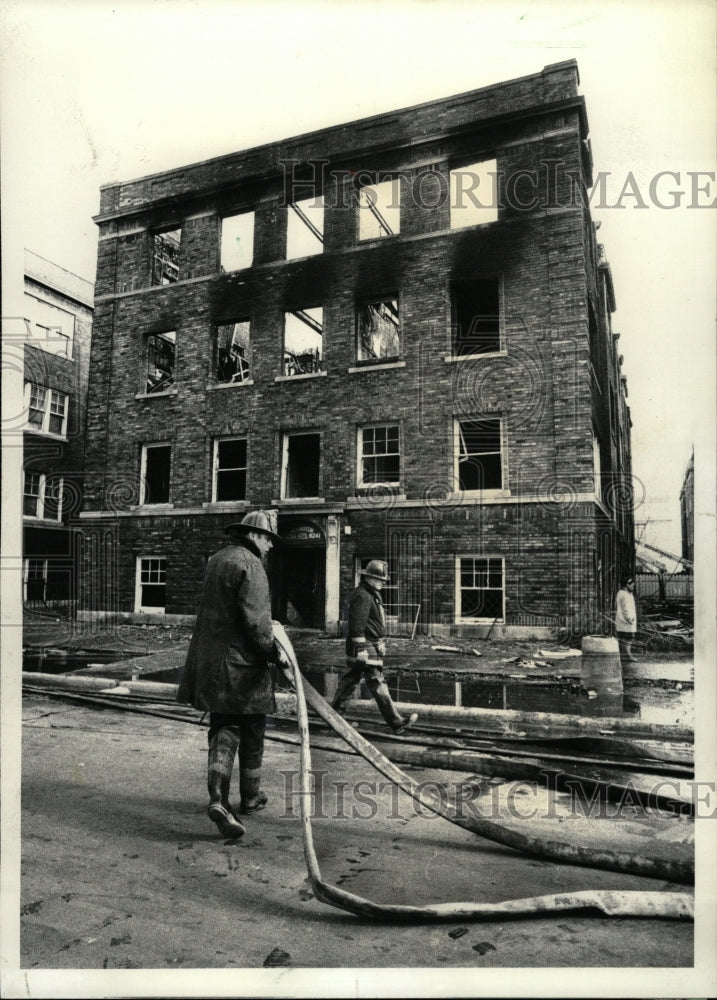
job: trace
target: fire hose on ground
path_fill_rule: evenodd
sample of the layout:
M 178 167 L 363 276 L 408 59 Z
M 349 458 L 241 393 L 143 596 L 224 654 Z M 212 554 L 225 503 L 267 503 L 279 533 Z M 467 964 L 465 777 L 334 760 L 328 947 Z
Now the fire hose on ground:
M 291 643 L 282 626 L 274 622 L 275 636 L 292 667 L 283 671 L 296 690 L 298 727 L 301 741 L 299 801 L 305 859 L 312 888 L 317 900 L 361 916 L 379 919 L 434 922 L 497 917 L 522 916 L 578 910 L 597 910 L 608 916 L 652 918 L 694 919 L 694 901 L 691 893 L 671 891 L 633 891 L 589 890 L 532 897 L 495 903 L 459 902 L 418 906 L 378 903 L 348 892 L 322 879 L 313 842 L 311 822 L 311 757 L 307 703 L 332 729 L 377 770 L 423 806 L 458 826 L 485 838 L 523 852 L 563 862 L 685 883 L 694 882 L 694 867 L 687 862 L 637 856 L 629 853 L 590 849 L 519 833 L 493 821 L 473 815 L 466 815 L 418 785 L 336 713 L 302 675 Z

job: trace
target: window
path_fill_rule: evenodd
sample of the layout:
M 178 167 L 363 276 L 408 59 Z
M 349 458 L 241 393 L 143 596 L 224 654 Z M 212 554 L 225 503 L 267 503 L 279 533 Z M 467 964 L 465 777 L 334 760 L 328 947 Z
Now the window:
M 66 433 L 68 396 L 63 393 L 30 383 L 25 384 L 26 401 L 28 408 L 28 428 L 41 433 L 47 433 L 64 437 Z
M 495 158 L 475 163 L 451 170 L 450 175 L 450 224 L 452 229 L 498 221 L 497 172 L 497 164 Z
M 457 463 L 456 476 L 459 491 L 502 490 L 501 419 L 490 419 L 460 419 L 456 421 L 456 447 Z
M 504 622 L 504 567 L 502 557 L 493 557 L 461 556 L 456 558 L 456 622 Z
M 174 283 L 179 279 L 180 249 L 181 241 L 181 227 L 173 230 L 153 234 L 152 241 L 152 268 L 151 281 L 152 285 L 166 285 Z
M 45 602 L 47 597 L 48 559 L 31 558 L 25 558 L 23 567 L 24 597 L 24 602 Z
M 296 498 L 318 497 L 320 493 L 319 483 L 320 465 L 320 433 L 289 433 L 284 435 L 282 471 L 282 497 L 287 499 Z
M 393 178 L 383 182 L 361 188 L 359 194 L 359 240 L 377 239 L 400 233 L 400 178 Z
M 240 383 L 251 379 L 250 332 L 250 320 L 240 320 L 235 322 L 217 326 L 216 355 L 216 380 L 220 383 Z
M 214 481 L 213 502 L 241 501 L 246 500 L 247 470 L 247 439 L 219 439 L 215 441 L 214 458 Z
M 171 446 L 166 444 L 143 445 L 142 454 L 140 505 L 159 504 L 169 503 L 170 489 Z
M 139 612 L 164 613 L 166 604 L 166 558 L 155 556 L 143 556 L 137 558 L 136 579 L 135 610 Z
M 599 437 L 594 427 L 593 429 L 592 436 L 593 466 L 594 488 L 596 497 L 602 499 L 602 485 L 601 452 Z
M 457 356 L 467 356 L 501 351 L 500 312 L 500 282 L 496 279 L 483 279 L 458 283 L 453 288 L 452 304 L 453 310 L 453 334 L 452 355 Z
M 307 256 L 323 252 L 324 204 L 323 198 L 311 198 L 289 204 L 288 208 L 287 229 L 287 259 Z
M 224 217 L 221 222 L 220 266 L 223 273 L 250 267 L 253 259 L 254 223 L 254 212 L 246 212 L 240 214 Z
M 399 611 L 399 594 L 398 577 L 393 562 L 388 560 L 387 565 L 390 581 L 384 585 L 381 592 L 381 596 L 386 615 L 390 617 L 398 617 Z M 368 557 L 357 557 L 355 561 L 355 583 L 357 587 L 363 578 L 360 571 L 366 568 L 369 562 L 377 558 L 385 562 L 383 556 L 375 556 Z
M 391 485 L 398 485 L 400 480 L 399 425 L 366 427 L 359 431 L 359 487 L 376 484 Z
M 63 476 L 53 476 L 47 477 L 44 473 L 30 472 L 25 472 L 24 483 L 23 510 L 23 516 L 27 517 L 57 521 L 61 521 L 62 512 Z
M 174 385 L 174 377 L 176 346 L 176 332 L 165 332 L 164 333 L 150 334 L 147 339 L 147 365 L 144 389 L 148 395 L 166 391 Z
M 56 355 L 68 358 L 72 358 L 75 321 L 75 316 L 70 312 L 25 292 L 25 309 L 30 325 L 30 343 Z
M 386 299 L 360 305 L 357 311 L 357 357 L 359 361 L 373 361 L 399 358 L 400 352 L 400 332 L 398 299 Z
M 294 311 L 285 313 L 284 340 L 284 375 L 291 376 L 315 373 L 322 370 L 323 344 L 323 309 L 319 307 Z

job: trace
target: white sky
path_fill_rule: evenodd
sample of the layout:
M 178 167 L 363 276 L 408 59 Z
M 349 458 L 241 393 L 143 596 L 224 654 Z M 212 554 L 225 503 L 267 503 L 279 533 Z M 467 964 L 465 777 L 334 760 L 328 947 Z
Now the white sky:
M 686 206 L 692 199 L 687 171 L 715 171 L 715 9 L 711 0 L 567 3 L 404 0 L 385 2 L 167 2 L 159 0 L 66 3 L 12 0 L 0 4 L 3 27 L 2 86 L 4 255 L 23 245 L 91 280 L 94 276 L 99 185 L 179 166 L 306 131 L 477 88 L 536 71 L 553 62 L 576 57 L 588 111 L 595 170 L 610 172 L 607 203 L 615 204 L 630 170 L 648 207 L 636 210 L 634 197 L 623 199 L 624 209 L 593 209 L 613 272 L 617 302 L 613 330 L 618 331 L 633 412 L 633 471 L 645 485 L 647 500 L 635 520 L 653 519 L 646 538 L 679 553 L 679 491 L 693 441 L 698 449 L 698 468 L 711 468 L 714 434 L 714 211 Z M 667 204 L 672 187 L 685 191 L 681 208 L 664 210 L 650 202 L 649 181 L 661 169 L 680 172 L 680 181 L 663 180 L 658 193 Z M 705 205 L 717 198 L 717 183 L 698 198 Z

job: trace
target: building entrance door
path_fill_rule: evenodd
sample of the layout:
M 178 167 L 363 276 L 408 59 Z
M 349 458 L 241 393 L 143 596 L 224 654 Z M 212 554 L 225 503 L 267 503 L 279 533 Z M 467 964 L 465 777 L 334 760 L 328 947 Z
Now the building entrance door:
M 275 610 L 281 622 L 297 627 L 324 629 L 326 621 L 326 545 L 324 533 L 320 526 L 314 522 L 301 521 L 280 518 L 278 530 L 288 544 L 279 548 L 280 564 L 275 582 L 275 592 L 278 598 L 275 603 Z

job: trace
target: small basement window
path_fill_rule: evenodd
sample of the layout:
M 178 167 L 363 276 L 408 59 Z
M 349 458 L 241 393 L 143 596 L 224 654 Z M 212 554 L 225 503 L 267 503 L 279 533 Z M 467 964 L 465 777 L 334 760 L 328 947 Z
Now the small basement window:
M 136 613 L 164 613 L 166 605 L 166 575 L 167 561 L 165 557 L 153 556 L 142 556 L 137 558 L 136 575 L 135 608 Z
M 253 261 L 254 224 L 255 218 L 254 212 L 246 212 L 240 214 L 224 217 L 221 222 L 220 267 L 222 272 L 228 272 L 250 267 Z
M 142 446 L 142 459 L 140 501 L 140 505 L 165 504 L 169 502 L 170 492 L 171 444 L 155 444 Z
M 398 425 L 384 425 L 361 428 L 359 439 L 359 487 L 377 484 L 390 485 L 398 485 L 400 480 L 400 464 L 399 431 Z
M 393 178 L 383 182 L 362 187 L 359 193 L 359 240 L 375 239 L 394 235 L 400 233 L 400 178 Z
M 502 557 L 489 557 L 461 556 L 456 558 L 456 621 L 461 622 L 474 622 L 483 623 L 504 622 L 504 565 Z
M 452 229 L 494 222 L 498 220 L 497 162 L 494 158 L 478 162 L 451 170 L 449 191 L 450 201 L 450 225 Z
M 181 227 L 173 230 L 154 234 L 152 238 L 152 275 L 151 279 L 152 285 L 166 285 L 174 283 L 179 279 L 180 251 L 181 239 Z
M 494 489 L 502 489 L 502 464 L 500 419 L 461 419 L 456 421 L 457 451 L 457 478 L 459 490 L 471 492 Z
M 282 497 L 286 499 L 315 497 L 319 497 L 320 453 L 320 433 L 290 433 L 284 435 L 282 471 Z
M 357 357 L 359 361 L 375 361 L 399 358 L 400 352 L 400 329 L 398 299 L 386 299 L 361 305 L 357 311 Z
M 214 502 L 246 501 L 247 489 L 247 439 L 217 439 L 215 443 L 214 466 Z
M 241 320 L 233 323 L 225 324 L 217 326 L 216 357 L 216 380 L 220 383 L 240 383 L 248 380 L 251 376 L 250 329 L 250 320 Z
M 145 384 L 145 393 L 150 394 L 159 393 L 167 390 L 173 386 L 174 382 L 175 357 L 176 349 L 176 332 L 164 332 L 162 333 L 150 334 L 147 338 L 147 362 Z
M 314 308 L 285 312 L 284 339 L 284 375 L 291 376 L 314 373 L 323 370 L 323 308 Z
M 453 334 L 452 355 L 462 356 L 501 351 L 500 308 L 500 283 L 498 279 L 481 279 L 472 281 L 456 283 L 453 287 L 452 303 L 453 307 Z
M 288 204 L 287 231 L 287 259 L 302 257 L 322 253 L 324 244 L 324 202 L 323 197 L 307 199 Z

